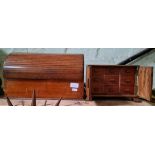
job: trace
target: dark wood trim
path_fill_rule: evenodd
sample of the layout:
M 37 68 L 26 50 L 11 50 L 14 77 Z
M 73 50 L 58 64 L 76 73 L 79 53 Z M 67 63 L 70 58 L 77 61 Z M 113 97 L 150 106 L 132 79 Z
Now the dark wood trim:
M 13 105 L 9 97 L 6 96 L 7 101 L 8 105 L 9 106 L 13 106 Z
M 33 90 L 32 99 L 31 107 L 32 106 L 36 106 L 36 94 L 35 90 Z
M 56 106 L 60 106 L 60 103 L 62 99 L 62 96 L 57 102 L 55 105 Z

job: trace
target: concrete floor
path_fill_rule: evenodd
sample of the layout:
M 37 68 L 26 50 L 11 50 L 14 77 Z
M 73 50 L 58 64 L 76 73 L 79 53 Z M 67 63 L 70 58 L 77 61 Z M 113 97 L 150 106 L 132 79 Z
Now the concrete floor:
M 144 101 L 137 101 L 137 102 L 125 100 L 112 100 L 108 99 L 108 100 L 89 101 L 79 100 L 63 100 L 60 102 L 60 106 L 150 106 L 152 105 L 148 102 Z M 10 99 L 13 105 L 20 106 L 22 105 L 29 106 L 31 105 L 32 100 L 28 99 L 29 100 L 15 99 Z M 59 100 L 47 100 L 46 105 L 49 106 L 54 106 L 57 102 Z M 6 106 L 8 105 L 6 99 L 2 98 L 4 99 L 0 99 L 0 106 Z M 38 106 L 42 106 L 44 105 L 46 100 L 38 99 L 37 100 L 37 104 Z

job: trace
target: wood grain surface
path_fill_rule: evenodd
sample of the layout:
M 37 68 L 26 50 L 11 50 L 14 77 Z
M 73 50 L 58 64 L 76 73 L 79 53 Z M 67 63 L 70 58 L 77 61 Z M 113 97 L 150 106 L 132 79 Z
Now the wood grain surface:
M 5 94 L 10 97 L 21 98 L 31 98 L 33 90 L 35 90 L 37 98 L 54 98 L 56 99 L 61 97 L 64 99 L 82 99 L 84 95 L 84 86 L 83 82 L 77 81 L 78 84 L 79 82 L 79 89 L 78 87 L 77 91 L 72 91 L 72 89 L 70 86 L 70 82 L 66 82 L 54 80 L 55 81 L 51 80 L 12 80 L 8 79 L 10 80 L 5 80 Z
M 151 101 L 152 97 L 152 93 L 153 77 L 153 67 L 142 67 L 142 65 L 139 69 L 138 74 L 138 93 L 139 97 L 147 100 Z
M 31 98 L 34 89 L 38 98 L 53 98 L 74 99 L 82 99 L 84 95 L 84 55 L 53 54 L 10 54 L 7 58 L 4 64 L 4 85 L 5 95 L 10 97 L 23 98 Z M 74 84 L 77 85 L 74 89 Z M 70 84 L 73 83 L 73 86 Z
M 25 53 L 27 54 L 16 53 L 18 54 L 10 54 L 5 61 L 4 64 L 3 71 L 4 69 L 4 78 L 11 79 L 48 79 L 73 80 L 79 80 L 83 81 L 84 77 L 84 55 L 70 54 L 31 54 Z
M 90 100 L 94 97 L 134 97 L 136 96 L 135 91 L 135 78 L 137 70 L 137 66 L 133 66 L 111 65 L 90 65 L 88 66 L 87 67 L 87 84 L 89 80 L 89 88 L 87 85 L 87 99 Z

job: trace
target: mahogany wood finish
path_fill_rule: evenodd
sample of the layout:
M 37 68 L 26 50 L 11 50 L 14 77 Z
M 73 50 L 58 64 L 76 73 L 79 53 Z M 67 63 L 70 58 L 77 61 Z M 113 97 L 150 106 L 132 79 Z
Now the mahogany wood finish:
M 5 81 L 4 86 L 5 94 L 10 97 L 21 98 L 31 98 L 33 90 L 35 90 L 36 96 L 38 98 L 53 98 L 74 99 L 82 99 L 84 95 L 84 55 L 78 54 L 25 54 L 17 53 L 15 54 L 10 54 L 5 61 L 3 70 L 4 72 L 4 77 Z M 71 83 L 75 83 L 77 84 L 76 88 L 71 88 Z
M 140 67 L 138 73 L 138 92 L 137 92 L 140 97 L 150 101 L 152 96 L 152 92 L 153 78 L 153 67 Z
M 152 81 L 152 77 L 153 69 L 148 69 L 149 67 L 143 67 L 136 66 L 110 65 L 91 65 L 87 66 L 87 86 L 86 90 L 87 98 L 88 100 L 92 100 L 95 97 L 127 97 L 134 98 L 139 96 L 139 97 L 150 101 L 151 100 L 152 86 L 152 82 L 146 82 L 148 81 Z M 138 74 L 140 70 L 144 73 L 142 74 Z M 144 82 L 145 80 L 145 87 L 143 86 Z
M 39 80 L 46 79 L 52 80 L 50 79 L 61 80 L 83 80 L 84 55 L 77 55 L 69 54 L 71 55 L 65 54 L 31 54 L 25 53 L 27 54 L 16 53 L 18 54 L 11 54 L 9 55 L 4 63 L 4 78 L 9 79 L 34 79 L 34 80 L 38 79 Z

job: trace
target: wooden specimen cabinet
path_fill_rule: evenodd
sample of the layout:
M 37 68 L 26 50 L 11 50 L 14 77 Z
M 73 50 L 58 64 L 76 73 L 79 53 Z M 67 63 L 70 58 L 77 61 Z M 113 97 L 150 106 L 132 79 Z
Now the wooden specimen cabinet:
M 33 90 L 35 90 L 37 98 L 58 98 L 62 97 L 64 99 L 82 99 L 84 95 L 84 55 L 80 54 L 40 54 L 17 53 L 13 54 L 9 54 L 4 63 L 3 71 L 4 75 L 4 90 L 6 95 L 10 97 L 21 98 L 31 98 Z
M 87 81 L 86 88 L 87 100 L 91 100 L 95 97 L 126 97 L 137 98 L 137 97 L 150 101 L 152 96 L 153 71 L 152 67 L 133 66 L 109 65 L 101 65 L 103 66 L 97 65 L 88 65 L 87 68 Z

